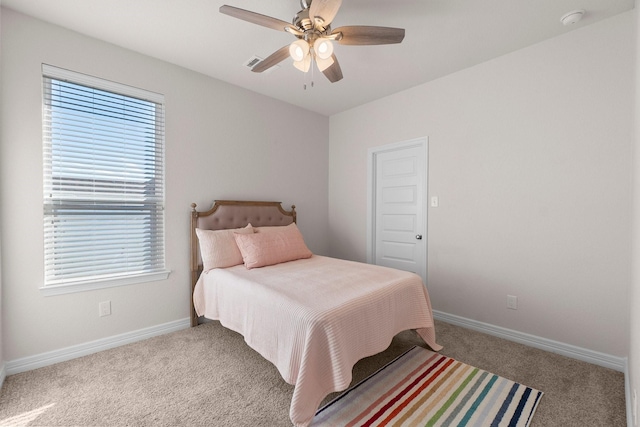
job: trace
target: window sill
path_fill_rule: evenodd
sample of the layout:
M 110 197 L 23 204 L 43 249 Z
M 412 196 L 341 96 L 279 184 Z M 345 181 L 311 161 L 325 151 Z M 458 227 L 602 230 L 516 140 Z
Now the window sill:
M 158 272 L 141 274 L 119 278 L 115 278 L 99 280 L 91 280 L 67 284 L 43 286 L 40 290 L 44 296 L 50 296 L 73 293 L 95 290 L 99 289 L 129 285 L 153 281 L 166 280 L 170 274 L 169 270 Z

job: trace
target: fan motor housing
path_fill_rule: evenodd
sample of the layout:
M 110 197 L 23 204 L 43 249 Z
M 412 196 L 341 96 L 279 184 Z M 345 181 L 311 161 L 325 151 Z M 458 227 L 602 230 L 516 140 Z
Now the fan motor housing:
M 304 32 L 314 29 L 314 25 L 313 21 L 309 18 L 309 9 L 307 8 L 297 13 L 292 22 L 294 26 L 295 26 L 299 29 Z
M 305 33 L 304 36 L 298 36 L 298 38 L 303 38 L 310 42 L 320 37 L 327 36 L 331 30 L 331 25 L 325 25 L 322 19 L 320 18 L 313 20 L 310 17 L 308 8 L 305 8 L 297 13 L 292 22 L 293 25 L 302 32 Z

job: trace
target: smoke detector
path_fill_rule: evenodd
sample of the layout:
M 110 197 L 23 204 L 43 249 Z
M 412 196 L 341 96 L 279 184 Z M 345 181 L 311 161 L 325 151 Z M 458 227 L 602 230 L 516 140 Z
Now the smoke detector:
M 579 22 L 582 18 L 585 12 L 585 10 L 574 10 L 569 12 L 562 16 L 560 20 L 563 25 L 567 26 L 575 24 Z

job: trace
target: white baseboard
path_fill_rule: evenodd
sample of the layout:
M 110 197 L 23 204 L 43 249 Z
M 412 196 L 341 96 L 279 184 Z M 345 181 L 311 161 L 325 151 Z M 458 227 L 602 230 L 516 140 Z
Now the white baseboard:
M 0 373 L 0 390 L 2 387 L 7 374 L 6 373 L 6 365 L 3 360 L 2 362 L 1 360 Z
M 611 355 L 536 336 L 466 318 L 434 310 L 433 313 L 435 319 L 441 321 L 495 336 L 543 350 L 611 369 L 625 373 L 626 358 Z
M 13 360 L 6 363 L 6 375 L 12 375 L 80 357 L 101 351 L 150 338 L 156 336 L 188 328 L 190 327 L 190 319 L 186 318 L 163 324 L 89 342 L 36 355 Z

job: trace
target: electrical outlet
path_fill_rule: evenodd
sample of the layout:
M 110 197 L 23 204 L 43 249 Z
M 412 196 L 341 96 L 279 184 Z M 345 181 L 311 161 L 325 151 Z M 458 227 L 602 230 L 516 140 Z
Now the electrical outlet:
M 517 296 L 509 295 L 507 295 L 507 308 L 510 309 L 517 310 Z
M 99 303 L 99 316 L 102 317 L 111 315 L 111 302 L 109 301 L 104 301 Z

